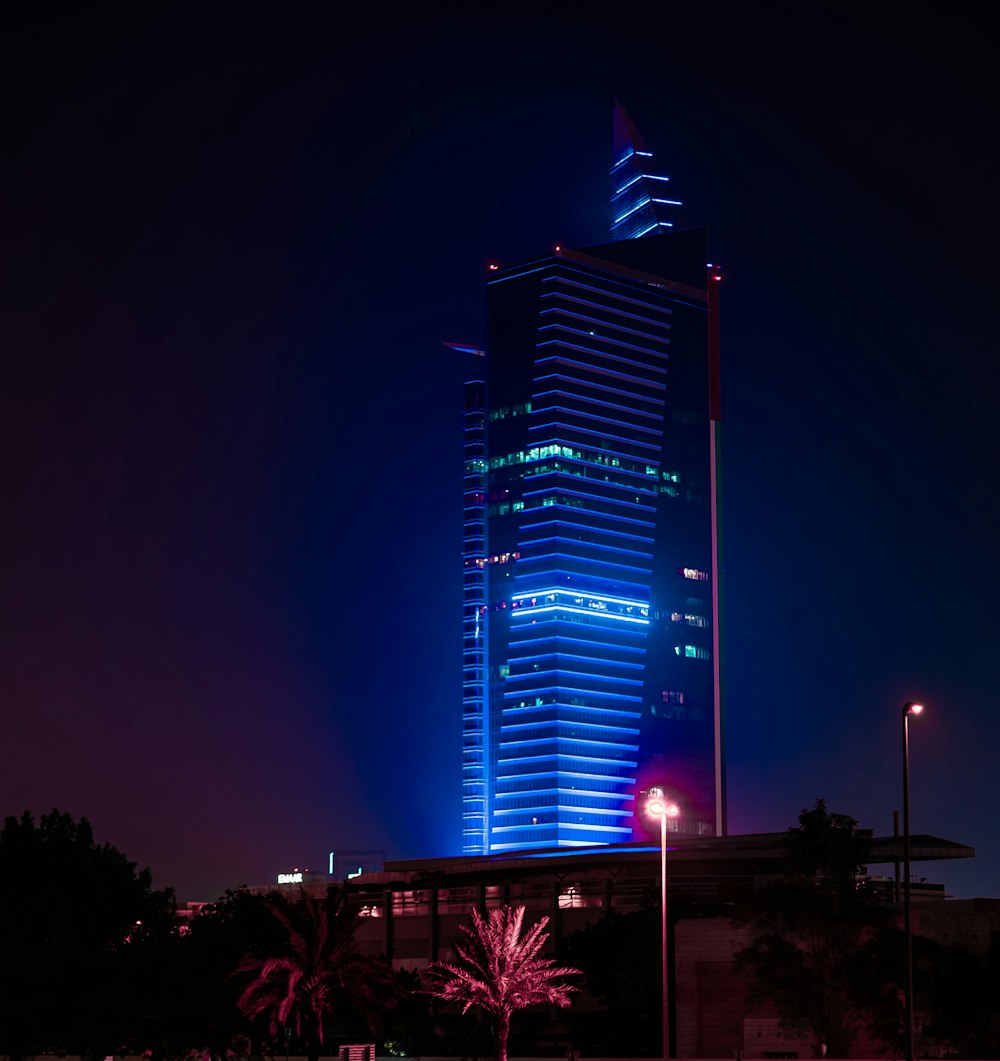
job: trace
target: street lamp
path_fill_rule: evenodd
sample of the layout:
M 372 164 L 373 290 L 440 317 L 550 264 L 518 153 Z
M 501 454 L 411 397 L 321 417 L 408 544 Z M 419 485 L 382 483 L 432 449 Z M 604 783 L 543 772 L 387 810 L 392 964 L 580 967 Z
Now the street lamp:
M 914 1061 L 913 1008 L 912 947 L 911 928 L 910 847 L 908 721 L 911 716 L 919 716 L 925 707 L 919 702 L 906 702 L 902 709 L 903 763 L 903 891 L 905 972 L 904 991 L 905 1013 L 905 1061 Z
M 658 817 L 660 821 L 661 843 L 661 947 L 662 969 L 662 1052 L 664 1061 L 670 1057 L 669 1034 L 670 1030 L 669 1003 L 668 956 L 667 883 L 667 819 L 678 817 L 679 807 L 666 799 L 662 788 L 653 787 L 647 790 L 646 813 L 652 817 Z

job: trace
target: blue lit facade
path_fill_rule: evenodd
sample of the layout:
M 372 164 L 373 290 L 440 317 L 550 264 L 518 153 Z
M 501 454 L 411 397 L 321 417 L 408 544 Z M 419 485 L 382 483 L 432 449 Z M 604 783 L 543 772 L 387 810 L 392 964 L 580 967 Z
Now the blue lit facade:
M 479 374 L 465 384 L 463 516 L 464 520 L 463 583 L 463 848 L 468 851 L 475 838 L 485 837 L 487 828 L 487 805 L 489 773 L 486 698 L 488 608 L 486 553 L 487 514 L 486 495 L 487 485 L 485 379 Z
M 656 230 L 623 238 L 621 174 L 650 164 L 626 115 L 616 114 L 616 163 L 612 170 L 612 243 L 570 251 L 493 273 L 487 285 L 488 335 L 482 375 L 467 384 L 464 591 L 464 849 L 470 853 L 622 842 L 646 835 L 636 815 L 636 794 L 648 785 L 661 784 L 681 806 L 678 832 L 704 836 L 724 831 L 719 666 L 715 451 L 718 414 L 715 280 L 706 277 L 704 231 L 669 227 L 650 215 L 669 204 L 640 202 L 625 221 Z M 641 173 L 633 188 L 657 182 Z
M 669 187 L 669 178 L 654 172 L 653 157 L 623 108 L 617 106 L 614 113 L 614 164 L 611 170 L 611 237 L 616 240 L 639 238 L 647 235 L 663 233 L 680 226 L 679 213 L 681 202 L 672 197 Z

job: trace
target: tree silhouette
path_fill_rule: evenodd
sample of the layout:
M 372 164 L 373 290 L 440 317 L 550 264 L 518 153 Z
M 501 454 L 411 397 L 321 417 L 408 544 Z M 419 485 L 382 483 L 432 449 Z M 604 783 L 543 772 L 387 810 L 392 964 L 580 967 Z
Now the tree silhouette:
M 524 906 L 502 906 L 490 911 L 486 920 L 474 908 L 471 927 L 461 926 L 467 941 L 455 947 L 458 957 L 456 963 L 436 962 L 427 969 L 433 983 L 428 993 L 445 1000 L 462 1003 L 462 1013 L 474 1006 L 487 1011 L 495 1021 L 498 1061 L 507 1061 L 507 1043 L 513 1012 L 541 1003 L 565 1007 L 569 1005 L 571 993 L 578 989 L 564 982 L 564 977 L 579 975 L 579 970 L 569 967 L 557 967 L 552 959 L 539 956 L 548 936 L 544 930 L 549 918 L 545 916 L 522 935 Z
M 855 1034 L 866 1022 L 866 1003 L 859 993 L 859 964 L 865 942 L 891 919 L 891 909 L 879 903 L 859 874 L 870 847 L 871 830 L 860 829 L 852 817 L 828 812 L 824 800 L 818 800 L 814 809 L 800 812 L 799 825 L 786 831 L 784 844 L 787 858 L 785 877 L 759 890 L 744 913 L 751 929 L 751 942 L 737 954 L 737 965 L 752 972 L 751 1004 L 773 1001 L 785 1030 L 812 1035 L 815 1053 L 848 1058 Z
M 113 845 L 96 843 L 90 822 L 53 810 L 36 821 L 31 813 L 6 818 L 0 831 L 0 1055 L 24 1055 L 61 1052 L 105 1056 L 126 1042 L 155 1042 L 155 1026 L 163 1000 L 157 997 L 154 975 L 159 968 L 158 947 L 175 933 L 173 892 L 153 890 L 150 870 L 141 870 Z
M 378 1011 L 396 995 L 398 989 L 389 966 L 360 954 L 353 938 L 358 916 L 356 910 L 348 906 L 341 891 L 332 887 L 324 900 L 318 901 L 303 890 L 296 903 L 275 892 L 265 900 L 265 905 L 281 930 L 277 952 L 265 957 L 245 956 L 233 975 L 250 977 L 236 1004 L 251 1020 L 266 1016 L 270 1034 L 277 1039 L 280 1030 L 293 1030 L 305 1047 L 310 1058 L 317 1058 L 325 1040 L 324 1021 L 335 1016 L 353 1018 L 361 1010 L 370 1023 Z
M 238 1009 L 237 1001 L 246 985 L 233 977 L 233 970 L 248 957 L 265 957 L 279 952 L 286 934 L 267 906 L 265 897 L 241 887 L 227 892 L 215 902 L 204 907 L 189 922 L 182 940 L 183 976 L 175 992 L 187 1035 L 187 1044 L 199 1043 L 221 1057 L 234 1050 L 235 1043 L 253 1035 L 254 1029 L 247 1016 Z

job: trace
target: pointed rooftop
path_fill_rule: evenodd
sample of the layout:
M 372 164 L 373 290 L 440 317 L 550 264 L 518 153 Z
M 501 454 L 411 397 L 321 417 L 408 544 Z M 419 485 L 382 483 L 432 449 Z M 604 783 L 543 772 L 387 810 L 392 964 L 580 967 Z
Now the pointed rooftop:
M 669 231 L 678 223 L 681 202 L 673 198 L 669 190 L 669 177 L 655 172 L 653 156 L 625 108 L 616 99 L 614 108 L 613 125 L 614 163 L 611 169 L 612 190 L 611 199 L 611 236 L 614 241 L 641 237 Z

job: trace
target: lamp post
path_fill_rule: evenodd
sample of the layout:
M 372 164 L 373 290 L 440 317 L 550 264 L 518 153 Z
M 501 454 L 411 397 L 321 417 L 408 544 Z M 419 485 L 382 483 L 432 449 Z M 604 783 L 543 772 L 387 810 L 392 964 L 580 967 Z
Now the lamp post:
M 654 787 L 647 791 L 646 813 L 652 817 L 658 817 L 660 821 L 661 847 L 661 945 L 662 971 L 662 1052 L 664 1061 L 670 1057 L 670 1046 L 669 1039 L 670 1025 L 669 1006 L 667 888 L 667 819 L 678 817 L 679 807 L 666 799 L 662 788 Z
M 902 708 L 903 764 L 903 888 L 905 973 L 904 988 L 905 1020 L 904 1034 L 905 1038 L 904 1061 L 914 1061 L 913 1003 L 912 950 L 911 923 L 910 850 L 909 786 L 908 720 L 911 716 L 919 716 L 925 708 L 920 702 L 906 702 Z

